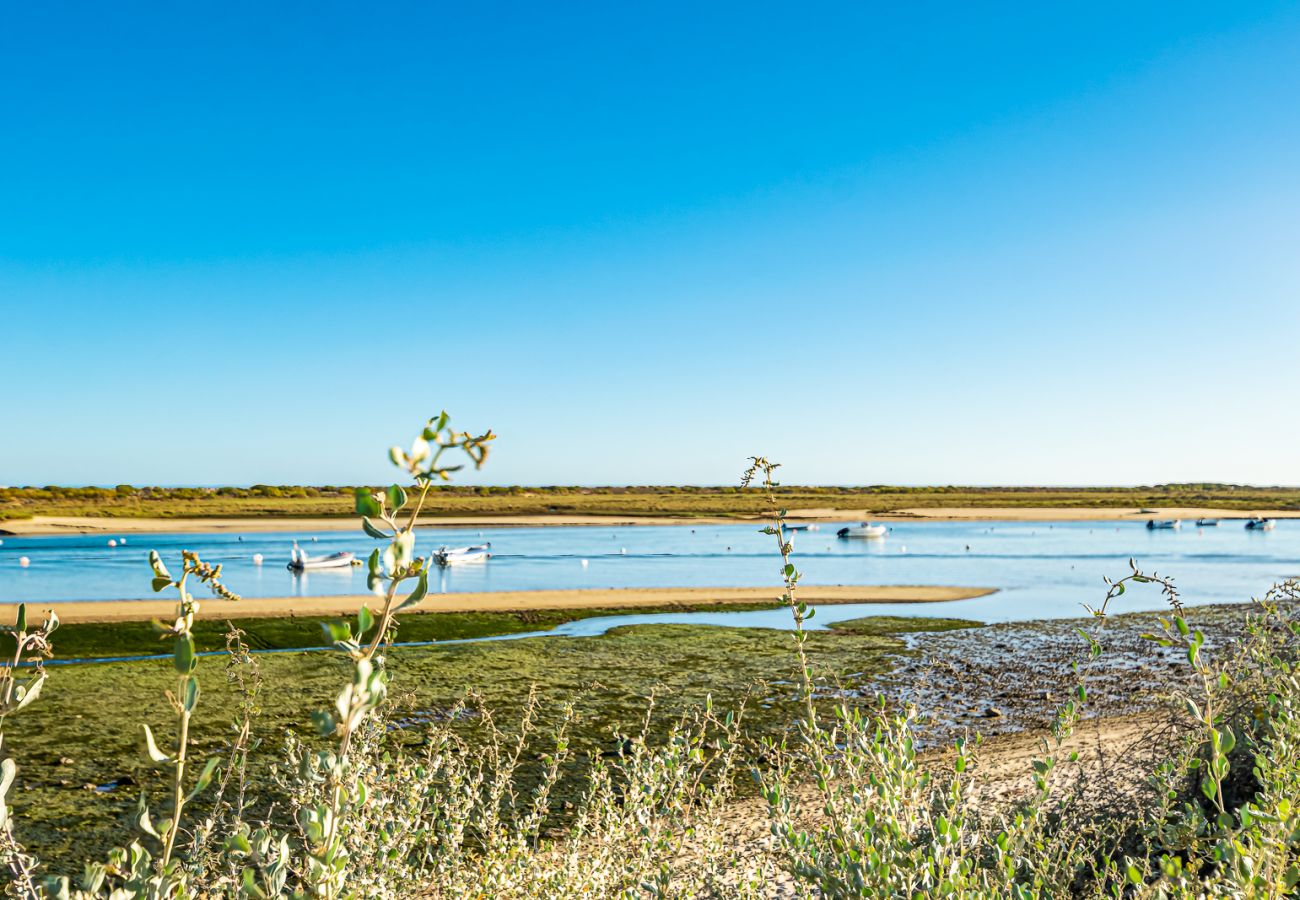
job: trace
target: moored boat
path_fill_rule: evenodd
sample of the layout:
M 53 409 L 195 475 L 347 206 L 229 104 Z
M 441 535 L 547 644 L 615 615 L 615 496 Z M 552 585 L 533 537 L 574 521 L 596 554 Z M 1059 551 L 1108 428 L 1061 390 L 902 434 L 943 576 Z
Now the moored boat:
M 852 538 L 869 539 L 884 538 L 887 532 L 887 527 L 882 524 L 872 524 L 868 522 L 863 522 L 857 525 L 841 528 L 837 533 L 838 537 L 847 539 Z
M 1263 531 L 1272 531 L 1276 526 L 1275 521 L 1267 518 L 1255 517 L 1246 522 L 1245 527 L 1248 530 Z
M 309 556 L 295 543 L 287 568 L 292 571 L 299 572 L 314 570 L 350 567 L 353 563 L 354 553 L 343 551 L 332 554 L 314 557 Z
M 490 558 L 490 543 L 482 545 L 456 548 L 442 547 L 433 553 L 432 558 L 435 563 L 443 567 L 461 564 L 484 562 Z
M 1176 519 L 1170 520 L 1154 520 L 1148 520 L 1146 527 L 1150 530 L 1176 530 L 1181 528 L 1181 520 Z
M 1218 527 L 1220 523 L 1218 519 L 1203 518 L 1199 518 L 1196 522 L 1197 527 Z

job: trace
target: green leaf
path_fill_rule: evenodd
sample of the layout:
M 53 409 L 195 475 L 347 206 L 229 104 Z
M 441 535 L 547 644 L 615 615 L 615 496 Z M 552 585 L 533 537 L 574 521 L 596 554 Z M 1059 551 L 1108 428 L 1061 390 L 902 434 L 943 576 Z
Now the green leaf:
M 199 696 L 199 685 L 198 678 L 191 677 L 186 680 L 182 702 L 185 710 L 191 712 L 196 708 Z
M 11 758 L 7 758 L 2 762 L 0 762 L 0 800 L 6 797 L 16 775 L 16 765 Z
M 148 807 L 145 805 L 143 794 L 137 811 L 136 822 L 138 827 L 145 833 L 161 841 L 161 837 L 153 825 L 151 819 Z
M 194 787 L 187 796 L 186 801 L 192 800 L 199 794 L 208 787 L 212 780 L 219 763 L 219 758 L 213 757 L 208 760 L 204 768 L 200 774 Z
M 386 568 L 390 574 L 406 566 L 412 561 L 414 553 L 415 537 L 414 532 L 409 530 L 398 533 L 383 555 Z
M 171 579 L 167 569 L 163 563 L 159 554 L 156 550 L 150 550 L 149 561 L 152 569 L 156 577 Z
M 17 690 L 24 692 L 18 698 L 18 702 L 13 711 L 17 712 L 35 700 L 39 695 L 48 675 L 42 671 L 39 675 Z
M 360 487 L 355 490 L 355 508 L 357 513 L 365 517 L 373 517 L 378 516 L 382 513 L 382 509 L 379 503 L 368 488 Z
M 363 517 L 362 523 L 363 529 L 367 535 L 378 540 L 389 540 L 391 536 L 373 524 L 369 517 Z
M 329 640 L 334 643 L 350 641 L 352 637 L 351 627 L 349 623 L 333 621 L 335 622 L 321 622 L 322 629 Z
M 26 632 L 27 622 L 26 604 L 19 604 L 17 612 L 15 627 L 18 632 Z
M 169 577 L 160 576 L 158 577 L 154 577 L 151 581 L 151 586 L 154 592 L 159 592 L 171 586 L 173 583 Z
M 194 670 L 197 661 L 195 657 L 195 645 L 191 635 L 179 635 L 176 639 L 174 645 L 174 665 L 177 672 L 181 674 L 188 674 Z
M 407 501 L 407 495 L 405 490 L 400 485 L 394 484 L 388 487 L 386 493 L 387 504 L 390 510 L 394 512 L 398 511 L 406 505 Z
M 156 763 L 168 763 L 172 762 L 172 757 L 164 753 L 158 748 L 153 734 L 150 728 L 146 723 L 142 725 L 145 737 L 147 752 L 152 760 Z
M 357 617 L 357 635 L 358 639 L 362 638 L 370 629 L 374 624 L 374 619 L 373 615 L 367 606 L 363 605 L 359 611 Z
M 428 592 L 428 573 L 426 569 L 420 573 L 415 590 L 395 609 L 400 610 L 410 607 L 418 603 L 425 598 Z
M 255 869 L 251 867 L 247 867 L 242 870 L 241 881 L 241 889 L 244 895 L 254 898 L 254 900 L 264 900 L 268 895 L 255 882 L 256 874 Z

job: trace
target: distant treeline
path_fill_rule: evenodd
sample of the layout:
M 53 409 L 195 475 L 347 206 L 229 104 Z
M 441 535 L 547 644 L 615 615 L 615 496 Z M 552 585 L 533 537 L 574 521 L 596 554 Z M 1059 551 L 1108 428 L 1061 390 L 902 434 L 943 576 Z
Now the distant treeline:
M 1260 487 L 1212 483 L 1186 483 L 1127 488 L 1100 487 L 840 486 L 785 485 L 777 488 L 782 504 L 792 509 L 847 509 L 875 513 L 927 507 L 1061 507 L 1065 508 L 1173 506 L 1236 509 L 1300 509 L 1300 488 Z M 153 518 L 342 517 L 353 515 L 353 486 L 257 485 L 246 487 L 138 487 L 124 484 L 113 487 L 0 487 L 0 520 L 27 518 L 38 515 Z M 576 515 L 708 517 L 751 516 L 763 513 L 767 506 L 761 492 L 730 486 L 445 486 L 435 486 L 426 510 L 432 516 L 501 515 Z

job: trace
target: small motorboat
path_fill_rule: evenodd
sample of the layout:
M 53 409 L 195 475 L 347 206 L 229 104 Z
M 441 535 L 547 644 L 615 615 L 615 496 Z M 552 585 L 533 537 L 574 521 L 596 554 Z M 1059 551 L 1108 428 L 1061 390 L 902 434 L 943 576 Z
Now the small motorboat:
M 845 539 L 857 538 L 862 539 L 876 539 L 885 537 L 888 529 L 884 524 L 872 524 L 868 522 L 863 522 L 857 525 L 841 528 L 837 533 L 837 537 Z
M 1200 518 L 1196 522 L 1196 527 L 1217 527 L 1221 524 L 1218 519 Z
M 1246 522 L 1245 527 L 1248 530 L 1263 531 L 1271 531 L 1277 526 L 1275 521 L 1267 518 L 1255 517 Z
M 350 552 L 343 551 L 327 555 L 313 557 L 309 556 L 295 543 L 287 568 L 293 572 L 351 567 L 355 556 Z
M 1181 520 L 1154 520 L 1148 520 L 1146 527 L 1149 530 L 1175 530 L 1180 529 L 1182 525 Z
M 443 546 L 433 553 L 432 557 L 434 562 L 440 566 L 445 567 L 461 564 L 485 562 L 490 556 L 490 542 L 484 545 L 453 548 Z
M 784 531 L 792 532 L 807 531 L 811 532 L 820 530 L 820 526 L 816 523 L 802 524 L 793 524 L 787 523 L 783 525 Z

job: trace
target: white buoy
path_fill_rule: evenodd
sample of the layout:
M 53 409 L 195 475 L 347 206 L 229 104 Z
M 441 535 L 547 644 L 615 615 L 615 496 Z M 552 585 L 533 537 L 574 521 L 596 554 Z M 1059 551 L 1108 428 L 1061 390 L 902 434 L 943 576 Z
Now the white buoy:
M 257 553 L 253 555 L 252 560 L 255 565 L 262 565 L 264 557 L 261 553 Z
M 117 547 L 117 541 L 111 538 L 108 542 L 108 547 L 113 548 Z
M 30 559 L 25 556 L 21 556 L 18 561 L 20 567 L 27 568 L 30 563 Z
M 628 553 L 627 552 L 626 548 L 621 548 L 620 553 L 621 555 L 625 555 Z
M 119 546 L 120 545 L 125 545 L 127 541 L 126 542 L 126 538 L 123 537 L 118 539 Z
M 589 561 L 586 559 L 581 559 L 580 562 L 582 568 L 586 569 L 589 565 Z
M 905 554 L 907 552 L 907 548 L 906 545 L 904 545 L 900 547 L 900 552 Z

